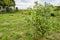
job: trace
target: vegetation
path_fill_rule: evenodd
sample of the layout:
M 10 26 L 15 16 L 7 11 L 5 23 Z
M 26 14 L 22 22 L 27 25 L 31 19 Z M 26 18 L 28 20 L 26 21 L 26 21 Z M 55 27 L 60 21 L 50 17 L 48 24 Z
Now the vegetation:
M 12 12 L 16 9 L 14 9 L 15 7 L 15 1 L 13 0 L 0 0 L 0 9 L 1 11 L 0 12 Z M 13 11 L 12 9 L 13 6 Z
M 36 32 L 35 33 L 36 37 L 35 35 L 36 40 L 46 40 L 44 39 L 48 38 L 48 35 L 54 32 L 55 30 L 56 32 L 56 27 L 58 27 L 57 24 L 59 23 L 54 22 L 57 20 L 55 19 L 51 19 L 55 17 L 54 8 L 55 10 L 54 6 L 49 4 L 45 3 L 45 6 L 38 5 L 36 2 L 36 10 L 35 8 L 36 15 L 34 21 L 35 19 L 35 25 L 34 25 L 36 28 Z M 40 38 L 41 38 L 42 39 L 40 39 Z M 53 40 L 53 39 L 52 38 L 52 40 Z
M 15 6 L 15 4 L 14 0 L 0 0 L 0 6 Z
M 32 9 L 30 8 L 30 9 L 26 9 L 26 10 L 18 10 L 18 8 L 16 8 L 17 9 L 17 11 L 13 13 L 13 12 L 12 13 L 5 12 L 5 13 L 0 13 L 0 40 L 60 40 L 59 36 L 60 37 L 60 9 L 59 8 L 60 8 L 60 6 L 54 6 L 50 4 L 47 4 L 46 2 L 44 6 L 40 4 L 38 4 L 37 2 L 35 2 L 36 5 L 34 6 L 34 8 Z M 58 9 L 59 9 L 59 10 Z

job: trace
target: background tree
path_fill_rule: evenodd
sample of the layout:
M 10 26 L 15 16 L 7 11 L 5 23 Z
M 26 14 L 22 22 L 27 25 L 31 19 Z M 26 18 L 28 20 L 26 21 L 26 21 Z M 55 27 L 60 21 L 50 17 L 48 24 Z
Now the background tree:
M 9 8 L 9 7 L 13 6 L 11 7 L 15 8 L 15 1 L 13 0 L 0 0 L 0 6 L 2 6 L 3 10 L 1 11 L 7 12 L 11 12 L 15 10 L 16 9 Z
M 4 7 L 7 6 L 15 6 L 15 1 L 13 0 L 0 0 L 0 5 Z

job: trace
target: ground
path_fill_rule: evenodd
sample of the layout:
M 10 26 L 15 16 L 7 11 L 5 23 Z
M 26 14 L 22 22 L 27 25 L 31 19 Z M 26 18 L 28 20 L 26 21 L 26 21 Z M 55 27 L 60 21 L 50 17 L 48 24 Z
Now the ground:
M 32 20 L 32 16 L 31 15 L 27 15 L 18 13 L 8 13 L 4 14 L 0 14 L 0 40 L 34 40 L 32 38 L 34 37 L 32 36 L 34 32 L 33 33 L 34 29 L 33 31 L 33 26 L 31 26 L 30 21 Z M 30 25 L 30 26 L 29 27 L 29 25 Z
M 33 27 L 31 21 L 32 23 L 32 15 L 24 14 L 19 13 L 21 12 L 17 12 L 15 13 L 6 13 L 0 14 L 0 40 L 34 40 L 33 37 L 34 39 L 34 34 L 35 30 L 34 29 L 34 25 Z M 60 38 L 60 33 L 58 32 L 54 32 L 54 33 L 49 35 L 47 39 L 48 40 L 60 40 L 59 36 Z M 60 22 L 60 21 L 59 21 L 60 19 L 59 18 L 54 17 L 54 20 L 55 18 L 57 23 L 58 22 Z M 58 31 L 59 31 L 59 30 L 55 30 Z M 58 19 L 59 19 L 58 21 L 57 19 Z M 59 27 L 57 28 L 59 29 Z

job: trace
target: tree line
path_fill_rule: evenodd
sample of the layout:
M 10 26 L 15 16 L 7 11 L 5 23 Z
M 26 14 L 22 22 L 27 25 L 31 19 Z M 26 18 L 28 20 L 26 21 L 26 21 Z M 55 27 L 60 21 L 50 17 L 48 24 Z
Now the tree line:
M 13 0 L 0 0 L 0 6 L 4 6 L 2 7 L 7 6 L 15 6 L 15 1 Z

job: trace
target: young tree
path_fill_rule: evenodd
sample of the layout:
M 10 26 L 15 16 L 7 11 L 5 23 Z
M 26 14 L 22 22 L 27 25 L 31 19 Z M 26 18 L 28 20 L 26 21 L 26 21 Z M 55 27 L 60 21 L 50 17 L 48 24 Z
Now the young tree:
M 33 18 L 35 18 L 34 21 L 35 33 L 35 40 L 45 40 L 49 34 L 53 32 L 54 28 L 55 25 L 52 24 L 56 24 L 52 22 L 54 21 L 50 21 L 48 20 L 52 20 L 50 16 L 49 17 L 51 10 L 52 9 L 54 9 L 51 7 L 54 7 L 50 5 L 46 3 L 45 2 L 45 6 L 43 6 L 36 3 L 38 2 L 35 2 L 36 6 L 35 4 L 36 9 L 35 10 L 36 14 L 35 12 L 36 16 Z

